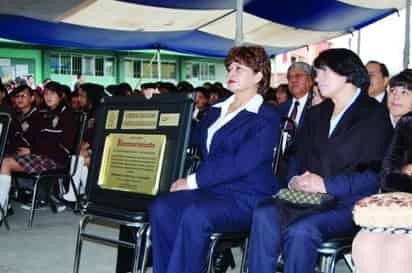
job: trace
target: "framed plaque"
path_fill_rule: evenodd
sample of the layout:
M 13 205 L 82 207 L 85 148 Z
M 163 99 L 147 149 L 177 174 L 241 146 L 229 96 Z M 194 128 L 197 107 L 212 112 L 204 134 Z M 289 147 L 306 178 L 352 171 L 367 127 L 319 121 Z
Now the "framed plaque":
M 103 156 L 98 181 L 98 185 L 102 188 L 111 190 L 115 190 L 154 195 L 158 192 L 160 177 L 160 171 L 163 165 L 163 161 L 166 142 L 166 135 L 154 134 L 109 134 L 105 140 Z

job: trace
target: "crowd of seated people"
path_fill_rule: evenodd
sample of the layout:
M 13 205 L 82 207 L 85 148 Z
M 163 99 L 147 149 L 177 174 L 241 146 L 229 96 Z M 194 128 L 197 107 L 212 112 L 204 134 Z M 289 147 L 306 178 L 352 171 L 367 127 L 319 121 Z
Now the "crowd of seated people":
M 19 82 L 0 87 L 0 111 L 12 114 L 13 123 L 0 171 L 0 207 L 7 207 L 12 172 L 36 172 L 55 168 L 67 163 L 74 144 L 74 131 L 69 129 L 75 124 L 74 112 L 81 111 L 87 114 L 86 130 L 81 147 L 79 164 L 74 179 L 76 188 L 82 195 L 85 191 L 93 143 L 96 110 L 105 96 L 129 96 L 144 95 L 147 99 L 166 93 L 195 92 L 195 102 L 193 138 L 202 152 L 202 161 L 195 173 L 174 182 L 169 193 L 160 195 L 150 208 L 150 221 L 152 229 L 154 273 L 165 272 L 203 272 L 208 235 L 215 231 L 250 231 L 248 255 L 248 272 L 275 272 L 279 255 L 283 254 L 284 272 L 314 272 L 318 255 L 316 251 L 323 241 L 340 236 L 355 235 L 358 229 L 352 220 L 352 207 L 360 198 L 379 192 L 381 163 L 389 146 L 393 131 L 403 116 L 412 111 L 412 71 L 407 69 L 391 78 L 384 63 L 373 61 L 363 64 L 357 55 L 347 49 L 331 49 L 321 52 L 312 65 L 302 62 L 294 62 L 287 70 L 287 83 L 269 89 L 270 61 L 262 47 L 243 46 L 232 48 L 225 60 L 228 90 L 219 83 L 209 83 L 196 87 L 185 81 L 175 84 L 168 82 L 145 83 L 136 91 L 127 83 L 104 86 L 86 82 L 80 76 L 72 89 L 50 80 L 37 87 Z M 354 260 L 359 272 L 407 272 L 404 268 L 410 268 L 409 255 L 412 244 L 408 235 L 385 232 L 378 233 L 363 229 L 356 237 L 354 245 Z M 311 193 L 328 193 L 336 199 L 335 206 L 322 210 L 306 210 L 286 207 L 271 197 L 281 187 Z M 222 273 L 233 263 L 233 257 L 229 250 L 221 253 L 215 272 Z M 280 172 L 275 177 L 271 165 L 275 148 L 286 156 Z M 130 271 L 130 260 L 118 264 L 117 273 Z M 68 202 L 75 201 L 73 188 L 61 197 Z M 408 176 L 411 162 L 407 161 L 400 168 Z M 393 262 L 384 266 L 383 257 L 394 256 Z M 127 237 L 134 233 L 123 226 L 121 233 L 128 233 Z M 383 245 L 389 245 L 398 251 L 386 251 Z M 280 131 L 286 134 L 279 143 Z M 119 255 L 120 260 L 132 254 Z M 47 139 L 47 145 L 39 139 Z

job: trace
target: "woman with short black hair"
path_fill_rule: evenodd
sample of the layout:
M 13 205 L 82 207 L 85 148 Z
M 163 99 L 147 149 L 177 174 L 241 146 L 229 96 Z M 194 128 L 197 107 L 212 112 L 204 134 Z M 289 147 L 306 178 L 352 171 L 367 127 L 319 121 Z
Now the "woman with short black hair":
M 272 273 L 276 271 L 278 257 L 282 248 L 285 273 L 315 272 L 315 267 L 318 256 L 317 250 L 325 240 L 354 233 L 356 229 L 352 221 L 352 207 L 355 202 L 365 196 L 377 192 L 379 183 L 379 177 L 375 167 L 382 159 L 392 132 L 391 126 L 385 107 L 366 94 L 368 83 L 368 74 L 359 57 L 348 49 L 329 49 L 321 53 L 315 60 L 314 65 L 316 69 L 318 85 L 322 95 L 326 98 L 323 102 L 311 108 L 307 113 L 301 129 L 298 133 L 296 145 L 296 156 L 291 162 L 289 188 L 309 193 L 327 193 L 333 196 L 336 202 L 329 207 L 305 209 L 297 209 L 272 198 L 264 202 L 255 209 L 249 243 L 248 260 L 249 273 Z

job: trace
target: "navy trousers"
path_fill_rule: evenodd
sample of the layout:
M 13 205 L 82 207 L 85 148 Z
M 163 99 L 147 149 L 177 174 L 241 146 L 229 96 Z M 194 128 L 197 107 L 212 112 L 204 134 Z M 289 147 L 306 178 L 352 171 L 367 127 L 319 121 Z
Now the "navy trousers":
M 158 197 L 151 205 L 149 211 L 149 218 L 152 230 L 153 269 L 153 273 L 201 273 L 206 269 L 207 263 L 207 252 L 210 240 L 208 239 L 213 232 L 242 232 L 246 231 L 250 228 L 252 213 L 252 209 L 242 204 L 236 196 L 226 195 L 220 195 L 200 190 L 182 191 L 164 194 Z
M 317 250 L 324 241 L 332 238 L 351 235 L 357 230 L 352 220 L 352 213 L 350 208 L 336 209 L 310 215 L 299 219 L 293 222 L 283 229 L 281 227 L 281 218 L 279 208 L 274 202 L 270 202 L 264 201 L 254 211 L 248 251 L 248 273 L 271 273 L 276 272 L 278 258 L 281 252 L 283 253 L 284 267 L 284 273 L 314 273 L 318 256 Z

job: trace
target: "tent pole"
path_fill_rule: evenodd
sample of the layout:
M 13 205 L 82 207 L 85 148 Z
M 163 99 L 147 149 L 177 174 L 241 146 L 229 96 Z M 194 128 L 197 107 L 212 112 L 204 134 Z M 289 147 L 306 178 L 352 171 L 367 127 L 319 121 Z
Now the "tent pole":
M 410 9 L 411 1 L 409 0 L 405 0 L 406 9 L 405 26 L 405 35 L 404 52 L 403 67 L 404 69 L 408 68 L 409 64 L 410 52 Z
M 161 81 L 162 76 L 161 73 L 161 63 L 160 52 L 160 48 L 157 48 L 157 63 L 158 77 L 158 81 Z
M 359 28 L 358 32 L 357 41 L 357 54 L 360 58 L 361 48 L 361 31 Z
M 236 46 L 240 46 L 243 42 L 244 37 L 243 36 L 243 0 L 237 0 L 236 3 L 236 27 L 235 40 L 235 44 Z

